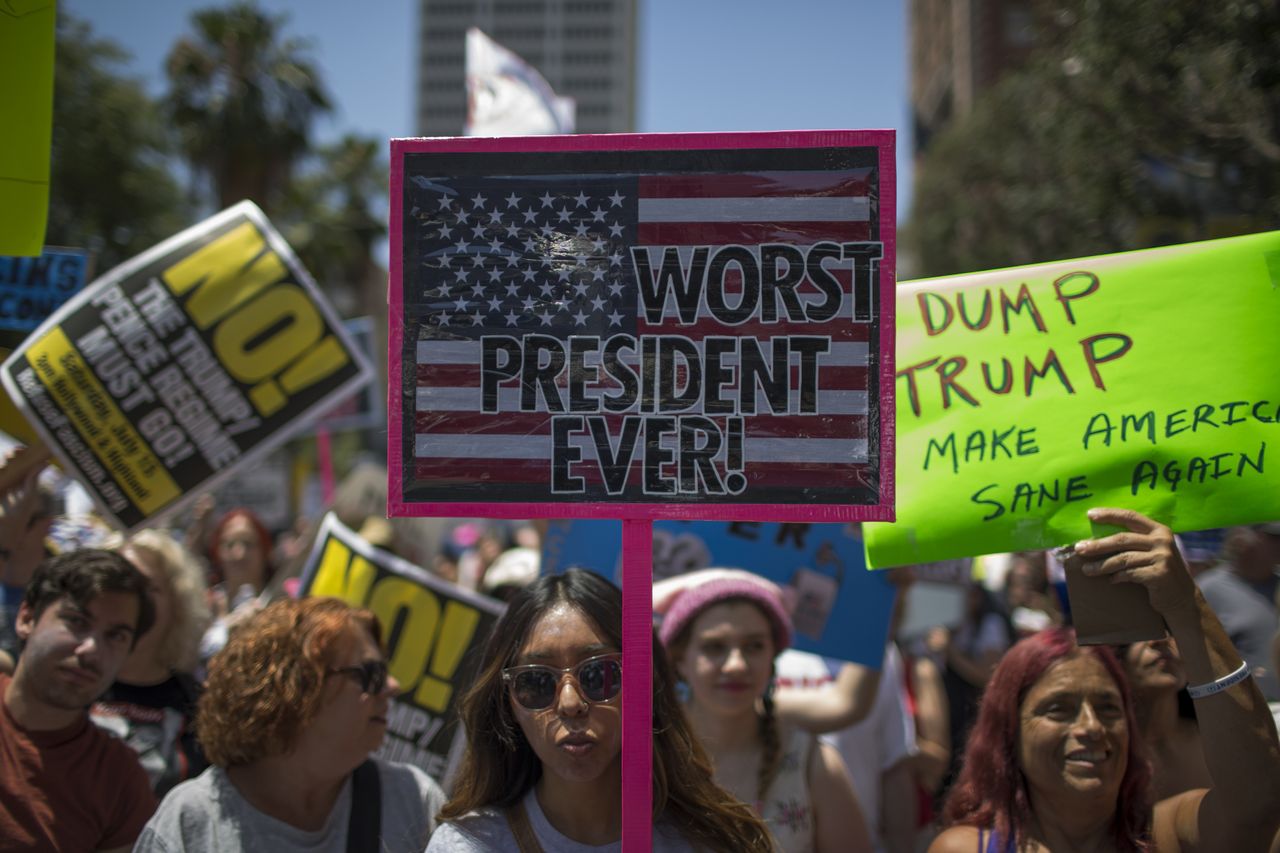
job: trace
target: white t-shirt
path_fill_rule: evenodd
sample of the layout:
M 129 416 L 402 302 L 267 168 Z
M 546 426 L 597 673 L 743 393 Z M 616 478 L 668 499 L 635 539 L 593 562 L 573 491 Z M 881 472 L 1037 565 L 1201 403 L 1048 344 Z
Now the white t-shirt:
M 519 853 L 519 849 L 504 813 L 496 809 L 484 809 L 466 815 L 459 819 L 442 823 L 431 838 L 427 853 Z M 530 789 L 522 801 L 531 827 L 544 853 L 621 853 L 622 846 L 620 841 L 597 846 L 578 843 L 558 832 L 548 821 L 539 804 L 534 789 Z M 652 849 L 657 853 L 680 853 L 696 849 L 668 824 L 660 823 L 654 826 L 652 836 Z

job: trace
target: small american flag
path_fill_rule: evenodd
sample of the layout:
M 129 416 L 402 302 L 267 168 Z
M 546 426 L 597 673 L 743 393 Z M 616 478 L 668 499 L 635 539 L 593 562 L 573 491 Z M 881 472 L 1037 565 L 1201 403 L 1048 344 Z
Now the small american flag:
M 493 164 L 497 173 L 514 157 L 528 157 L 517 174 L 432 174 L 430 158 L 409 162 L 405 183 L 405 369 L 404 427 L 405 499 L 433 501 L 547 501 L 555 408 L 541 390 L 521 409 L 522 377 L 514 376 L 497 389 L 497 412 L 485 411 L 482 399 L 483 338 L 545 336 L 568 345 L 572 340 L 681 335 L 702 355 L 709 337 L 749 338 L 766 360 L 790 336 L 816 336 L 830 341 L 818 364 L 816 393 L 804 398 L 798 357 L 791 353 L 786 403 L 756 387 L 754 413 L 743 417 L 740 444 L 720 451 L 716 464 L 727 472 L 737 465 L 746 487 L 724 499 L 739 502 L 875 503 L 876 499 L 876 372 L 870 356 L 880 335 L 877 322 L 854 316 L 854 269 L 838 257 L 824 265 L 844 295 L 839 313 L 818 323 L 787 311 L 726 322 L 724 314 L 758 284 L 763 244 L 793 247 L 786 262 L 767 256 L 775 277 L 817 244 L 871 244 L 878 239 L 874 148 L 832 168 L 830 153 L 804 151 L 819 167 L 617 173 L 582 153 L 570 173 L 540 168 L 535 155 L 502 155 Z M 695 309 L 679 309 L 675 295 L 642 298 L 643 287 L 656 288 L 666 251 L 678 254 L 682 273 L 694 273 L 699 247 L 705 247 L 704 261 L 727 245 L 752 262 L 721 265 L 724 296 L 715 312 L 709 287 Z M 582 456 L 568 468 L 586 484 L 581 500 L 653 501 L 643 489 L 643 447 L 633 457 L 624 493 L 606 495 L 592 435 L 582 432 L 569 437 Z M 585 387 L 594 395 L 622 395 L 622 384 L 602 369 L 598 350 L 576 368 L 586 373 Z M 626 416 L 650 416 L 638 403 L 626 411 L 603 413 L 615 452 Z M 824 296 L 809 274 L 793 288 L 800 305 L 816 305 Z M 622 360 L 641 375 L 644 361 L 639 346 L 622 351 Z M 722 397 L 738 399 L 740 377 L 723 382 Z M 722 357 L 725 370 L 738 371 L 742 358 L 736 350 Z M 555 382 L 563 390 L 575 369 L 567 364 Z M 730 418 L 713 414 L 711 420 L 731 434 Z M 686 493 L 661 497 L 663 501 L 700 499 Z

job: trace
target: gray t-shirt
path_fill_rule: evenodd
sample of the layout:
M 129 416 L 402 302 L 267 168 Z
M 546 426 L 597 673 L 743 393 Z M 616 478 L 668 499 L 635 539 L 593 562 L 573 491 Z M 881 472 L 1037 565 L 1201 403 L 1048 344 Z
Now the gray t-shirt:
M 466 815 L 457 820 L 442 823 L 431 839 L 426 853 L 521 853 L 503 812 L 495 809 L 484 809 Z M 538 803 L 535 792 L 532 788 L 524 798 L 523 803 L 531 826 L 544 853 L 621 853 L 621 842 L 595 846 L 578 843 L 561 834 L 550 824 Z M 682 853 L 696 849 L 668 824 L 660 823 L 653 828 L 652 848 L 655 853 Z
M 351 804 L 351 777 L 343 785 L 325 825 L 318 831 L 304 831 L 260 812 L 241 795 L 220 767 L 211 767 L 195 779 L 180 784 L 167 795 L 137 841 L 134 853 L 185 851 L 189 853 L 230 853 L 244 850 L 301 851 L 308 853 L 345 853 Z M 374 759 L 380 774 L 381 798 L 381 851 L 422 851 L 434 827 L 434 818 L 446 800 L 441 789 L 429 776 L 416 767 Z

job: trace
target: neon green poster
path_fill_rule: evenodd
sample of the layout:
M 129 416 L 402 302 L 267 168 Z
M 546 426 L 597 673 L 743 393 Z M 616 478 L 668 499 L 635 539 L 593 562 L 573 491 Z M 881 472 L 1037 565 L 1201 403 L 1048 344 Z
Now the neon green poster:
M 1136 508 L 1178 531 L 1280 519 L 1280 231 L 1257 235 L 901 284 L 897 291 L 897 522 L 863 525 L 870 566 L 880 567 L 1066 544 L 1092 535 L 1085 511 L 1094 505 Z

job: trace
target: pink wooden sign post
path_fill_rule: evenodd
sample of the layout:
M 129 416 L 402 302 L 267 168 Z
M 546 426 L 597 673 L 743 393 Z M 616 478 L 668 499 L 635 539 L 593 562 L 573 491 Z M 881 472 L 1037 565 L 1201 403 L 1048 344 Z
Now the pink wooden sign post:
M 389 515 L 475 516 L 497 518 L 610 518 L 623 520 L 623 847 L 627 852 L 651 849 L 652 519 L 838 522 L 893 519 L 895 176 L 892 131 L 797 132 L 392 140 L 388 436 Z

